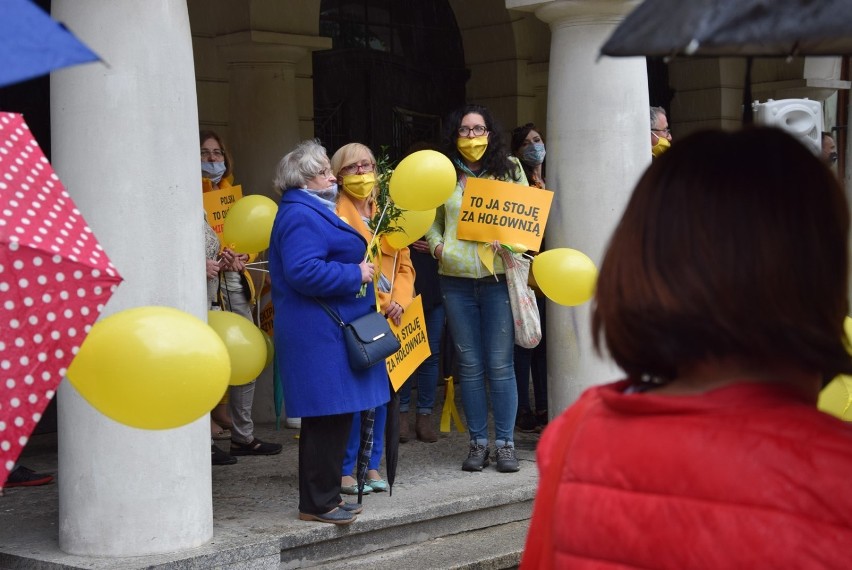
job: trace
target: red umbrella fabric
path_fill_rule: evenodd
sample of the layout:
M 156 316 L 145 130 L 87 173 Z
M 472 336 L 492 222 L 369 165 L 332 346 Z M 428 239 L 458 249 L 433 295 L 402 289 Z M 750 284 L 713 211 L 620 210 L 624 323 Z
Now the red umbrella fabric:
M 4 483 L 72 360 L 103 307 L 122 279 L 101 247 L 31 134 L 21 115 L 0 112 L 0 482 Z

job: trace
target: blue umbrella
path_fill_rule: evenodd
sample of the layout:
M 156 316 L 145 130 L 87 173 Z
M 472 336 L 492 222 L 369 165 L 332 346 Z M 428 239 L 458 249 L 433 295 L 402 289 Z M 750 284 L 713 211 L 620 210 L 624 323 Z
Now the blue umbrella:
M 72 65 L 101 60 L 98 56 L 82 43 L 62 24 L 53 20 L 50 16 L 29 0 L 2 0 L 2 12 L 3 32 L 0 36 L 0 87 L 31 79 L 48 73 L 52 70 Z

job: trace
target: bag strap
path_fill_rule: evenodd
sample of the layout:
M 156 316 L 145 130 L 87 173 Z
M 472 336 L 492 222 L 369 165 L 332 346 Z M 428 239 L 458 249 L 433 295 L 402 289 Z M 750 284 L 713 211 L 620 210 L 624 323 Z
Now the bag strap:
M 340 327 L 344 327 L 345 324 L 336 312 L 335 312 L 325 303 L 318 298 L 317 297 L 313 297 L 315 301 L 323 307 L 323 308 L 329 315 Z

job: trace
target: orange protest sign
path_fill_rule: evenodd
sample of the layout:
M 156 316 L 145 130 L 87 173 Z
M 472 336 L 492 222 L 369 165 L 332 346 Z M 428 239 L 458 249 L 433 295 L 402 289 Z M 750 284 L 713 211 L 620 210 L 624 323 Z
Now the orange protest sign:
M 203 193 L 203 203 L 207 216 L 208 222 L 222 241 L 223 223 L 229 209 L 242 197 L 242 190 L 240 185 L 228 187 Z
M 492 242 L 496 240 L 503 244 L 512 245 L 520 244 L 533 251 L 539 251 L 553 197 L 552 191 L 495 180 L 475 178 L 467 178 L 458 223 L 457 235 L 459 239 L 480 242 Z
M 401 349 L 386 359 L 386 367 L 393 387 L 396 392 L 414 371 L 431 353 L 429 346 L 421 297 L 419 294 L 410 305 L 406 308 L 399 326 L 394 325 L 392 321 L 389 321 L 390 327 L 401 343 Z

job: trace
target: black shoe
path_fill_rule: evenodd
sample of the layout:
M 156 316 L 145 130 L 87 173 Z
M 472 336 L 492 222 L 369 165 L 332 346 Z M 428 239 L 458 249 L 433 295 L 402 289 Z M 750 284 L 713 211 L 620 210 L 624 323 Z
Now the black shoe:
M 468 458 L 463 462 L 462 469 L 465 471 L 482 471 L 482 469 L 490 464 L 489 459 L 489 452 L 487 446 L 479 444 L 475 442 L 471 442 L 470 445 Z
M 338 505 L 340 509 L 341 509 L 354 515 L 360 514 L 363 510 L 363 507 L 361 503 L 349 503 L 342 501 Z
M 231 465 L 237 463 L 237 459 L 226 452 L 219 448 L 215 445 L 211 445 L 212 461 L 212 465 Z
M 37 473 L 27 467 L 19 466 L 12 470 L 5 485 L 6 487 L 29 486 L 38 486 L 47 484 L 53 481 L 54 476 L 44 473 Z
M 506 473 L 519 471 L 519 464 L 515 454 L 515 448 L 506 443 L 503 447 L 497 448 L 495 453 L 496 461 L 496 471 Z
M 259 455 L 272 455 L 280 453 L 283 447 L 282 444 L 263 442 L 255 438 L 249 443 L 241 443 L 232 441 L 230 447 L 230 454 L 234 456 Z
M 539 424 L 536 418 L 528 408 L 524 410 L 519 410 L 516 421 L 516 428 L 520 431 L 526 433 L 535 432 Z

